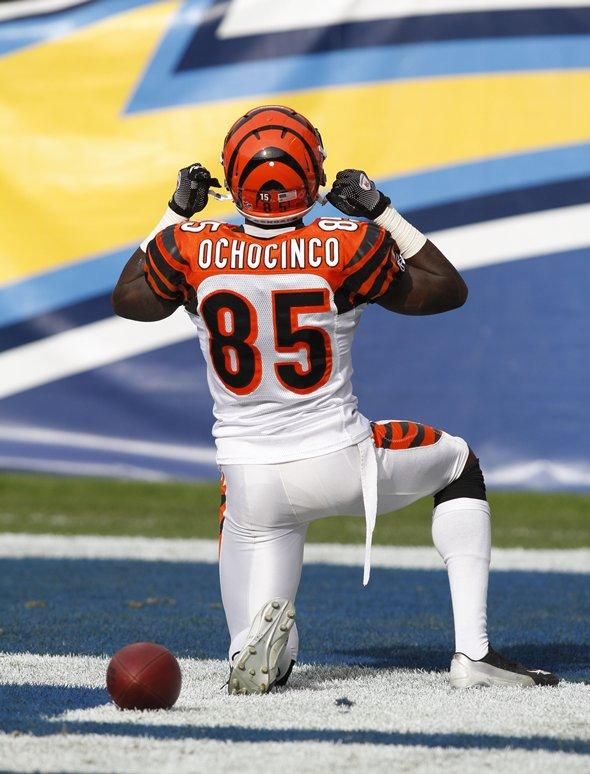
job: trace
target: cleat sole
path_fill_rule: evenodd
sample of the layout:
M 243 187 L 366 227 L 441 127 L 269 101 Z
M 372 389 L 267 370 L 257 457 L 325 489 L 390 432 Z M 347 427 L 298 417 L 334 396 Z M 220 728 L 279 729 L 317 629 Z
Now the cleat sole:
M 295 620 L 295 613 L 292 603 L 285 599 L 275 599 L 266 604 L 255 618 L 249 633 L 246 643 L 237 657 L 231 670 L 228 688 L 230 694 L 260 694 L 267 693 L 273 685 L 278 673 L 278 662 L 285 648 Z

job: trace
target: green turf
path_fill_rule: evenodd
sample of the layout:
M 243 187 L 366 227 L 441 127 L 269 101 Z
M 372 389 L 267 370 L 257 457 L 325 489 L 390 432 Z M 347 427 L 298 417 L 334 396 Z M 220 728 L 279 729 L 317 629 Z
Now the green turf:
M 0 531 L 42 533 L 126 535 L 215 538 L 217 533 L 218 488 L 215 484 L 151 483 L 81 478 L 65 478 L 19 474 L 0 475 Z M 542 548 L 590 547 L 590 496 L 574 494 L 551 494 L 502 492 L 489 494 L 494 516 L 494 545 Z M 430 545 L 431 500 L 425 499 L 389 517 L 379 518 L 375 536 L 375 544 Z M 364 523 L 361 518 L 337 517 L 314 523 L 309 529 L 309 541 L 351 543 L 364 541 Z

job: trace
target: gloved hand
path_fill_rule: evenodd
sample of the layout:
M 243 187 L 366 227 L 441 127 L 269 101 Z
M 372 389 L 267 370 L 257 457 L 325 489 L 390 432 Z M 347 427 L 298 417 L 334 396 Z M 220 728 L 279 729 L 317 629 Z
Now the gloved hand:
M 364 217 L 372 220 L 382 214 L 391 201 L 386 195 L 377 190 L 374 182 L 361 170 L 347 169 L 337 173 L 331 192 L 327 193 L 326 198 L 332 205 L 345 214 L 354 217 Z
M 209 171 L 198 162 L 180 170 L 178 174 L 176 190 L 169 202 L 169 207 L 178 215 L 189 218 L 195 213 L 203 210 L 208 203 L 209 187 L 222 187 L 217 178 L 212 178 Z

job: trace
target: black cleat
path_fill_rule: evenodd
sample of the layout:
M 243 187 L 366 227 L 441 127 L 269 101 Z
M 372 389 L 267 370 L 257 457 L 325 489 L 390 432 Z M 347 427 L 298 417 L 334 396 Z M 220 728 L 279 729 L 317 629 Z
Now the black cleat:
M 284 674 L 281 674 L 280 668 L 277 673 L 277 677 L 274 683 L 274 687 L 284 687 L 287 683 L 289 679 L 292 672 L 294 666 L 296 662 L 292 659 L 290 663 Z
M 464 653 L 455 653 L 452 659 L 450 669 L 450 683 L 452 688 L 467 688 L 477 686 L 515 685 L 526 686 L 555 686 L 560 682 L 558 676 L 546 671 L 526 668 L 517 662 L 509 660 L 497 652 L 490 646 L 487 654 L 482 659 L 475 661 L 469 658 Z

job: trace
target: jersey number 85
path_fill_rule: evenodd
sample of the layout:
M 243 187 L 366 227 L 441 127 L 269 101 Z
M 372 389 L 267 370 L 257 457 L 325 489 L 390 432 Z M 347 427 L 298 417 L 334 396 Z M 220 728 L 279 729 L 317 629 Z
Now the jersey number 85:
M 299 356 L 302 351 L 306 353 L 307 365 L 303 366 L 298 358 L 290 362 L 278 361 L 274 363 L 275 376 L 283 387 L 294 393 L 303 394 L 314 392 L 328 381 L 332 368 L 332 351 L 329 334 L 318 326 L 303 326 L 299 324 L 299 314 L 328 312 L 330 308 L 329 290 L 316 288 L 307 290 L 272 290 L 272 309 L 275 349 L 277 353 L 289 353 Z M 209 332 L 209 350 L 212 364 L 218 376 L 228 390 L 238 395 L 245 395 L 254 391 L 263 379 L 261 352 L 256 345 L 258 337 L 258 317 L 255 309 L 248 299 L 234 291 L 218 290 L 206 296 L 200 304 L 200 314 Z

